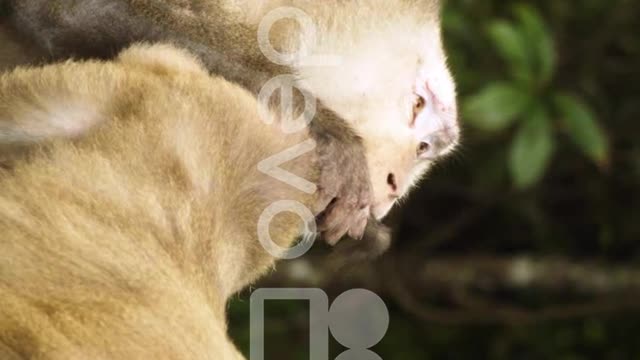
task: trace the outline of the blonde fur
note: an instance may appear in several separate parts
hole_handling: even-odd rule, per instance
[[[307,91],[349,123],[363,139],[373,190],[372,214],[379,219],[386,215],[398,198],[407,194],[427,173],[433,162],[442,159],[458,145],[460,130],[458,122],[456,86],[448,66],[441,35],[440,0],[327,0],[323,1],[303,0],[223,0],[239,14],[249,14],[246,21],[254,27],[271,11],[279,7],[300,9],[313,21],[315,28],[311,35],[283,20],[271,35],[272,46],[282,48],[284,52],[304,54],[293,66],[298,87]],[[450,144],[438,153],[438,157],[427,161],[416,161],[416,149],[427,136],[442,132],[449,132]],[[426,100],[426,109],[416,116],[418,125],[412,126],[414,102],[424,86],[425,98],[431,93],[435,98]],[[335,64],[309,64],[306,57],[329,56],[337,60]],[[396,179],[398,191],[390,197],[388,177],[392,173]]]
[[[13,167],[0,175],[0,303],[0,358],[20,357],[50,359],[119,358],[232,359],[239,355],[226,336],[224,307],[228,298],[272,267],[274,260],[255,239],[259,214],[276,200],[296,200],[310,207],[317,200],[260,172],[257,166],[261,161],[305,140],[304,134],[285,135],[276,127],[262,123],[254,96],[219,78],[210,78],[195,59],[167,46],[137,46],[125,52],[114,62],[66,63],[38,69],[18,69],[0,79],[0,144],[30,144],[27,158],[15,160]],[[312,54],[339,55],[345,62],[332,68],[291,65],[299,86],[318,97],[320,102],[349,122],[364,144],[374,194],[373,213],[379,218],[423,176],[433,161],[417,158],[416,151],[427,134],[452,129],[452,147],[460,136],[456,118],[455,89],[441,44],[436,0],[397,1],[392,8],[382,0],[316,2],[309,0],[267,0],[257,2],[254,13],[246,10],[253,2],[172,0],[168,3],[185,5],[167,12],[163,2],[131,1],[137,10],[171,29],[207,44],[214,39],[251,44],[256,19],[276,5],[297,5],[321,25],[317,43],[298,36],[289,22],[276,29],[276,47],[286,50],[305,49]],[[246,61],[251,72],[228,70],[235,62],[204,56],[208,66],[253,91],[278,69],[262,63],[260,51],[229,46],[228,52]],[[341,167],[325,160],[322,175],[315,172],[319,161],[313,152],[287,165],[286,169],[316,184],[325,171]],[[300,221],[294,214],[282,215],[271,225],[271,233],[281,247],[289,246],[299,232]],[[422,86],[436,99],[417,118],[420,125],[412,126],[412,105]],[[243,28],[234,16],[215,18],[217,7],[225,4],[250,26]],[[388,178],[395,174],[397,191],[390,192]]]
[[[90,57],[110,57],[117,51],[136,41],[167,41],[187,49],[198,56],[212,73],[218,74],[258,95],[266,83],[279,75],[292,74],[295,78],[294,84],[316,98],[319,111],[309,126],[310,135],[317,141],[318,167],[322,170],[317,183],[320,194],[315,208],[323,238],[332,245],[346,234],[356,238],[361,236],[371,212],[378,217],[389,207],[376,199],[384,189],[390,198],[398,198],[399,192],[389,189],[409,189],[426,169],[425,162],[416,162],[414,167],[396,166],[372,176],[366,165],[371,166],[371,157],[364,149],[380,149],[380,144],[363,144],[359,138],[372,138],[364,130],[382,128],[393,131],[394,143],[413,144],[415,150],[429,148],[427,153],[421,151],[421,159],[438,160],[455,148],[461,135],[458,127],[455,85],[447,65],[440,34],[439,0],[432,0],[96,0],[86,1],[64,0],[6,0],[13,10],[11,17],[13,24],[51,54],[54,59],[65,59],[71,56]],[[292,19],[281,19],[267,32],[258,26],[268,13],[278,7],[295,8],[289,15],[302,15],[315,29],[304,29]],[[295,56],[283,57],[265,56],[265,36],[278,52]],[[397,155],[378,152],[376,163],[391,163]],[[331,67],[310,59],[317,55],[329,55]],[[387,184],[392,175],[403,176],[393,188]],[[413,105],[422,102],[425,110],[414,115]],[[278,101],[270,101],[269,106],[277,109]],[[404,176],[408,172],[417,176]]]
[[[256,165],[267,157],[305,140],[303,135],[285,135],[275,126],[267,125],[259,118],[256,100],[245,91],[219,78],[209,77],[194,58],[167,46],[138,46],[126,51],[115,62],[72,62],[35,69],[19,69],[0,77],[0,120],[20,121],[36,114],[64,119],[77,105],[70,120],[93,125],[88,135],[77,139],[55,139],[32,150],[28,158],[0,175],[0,359],[235,359],[241,357],[226,335],[225,300],[269,269],[274,261],[256,240],[256,225],[261,212],[276,200],[295,200],[309,206],[314,198],[259,172]],[[271,223],[271,234],[278,245],[288,247],[299,233],[300,221],[295,215],[281,214]],[[286,166],[289,171],[313,181],[315,177],[312,155],[306,155]]]

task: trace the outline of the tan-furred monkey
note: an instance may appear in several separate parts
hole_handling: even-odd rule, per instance
[[[228,298],[269,270],[275,261],[258,240],[257,225],[262,214],[271,204],[284,200],[312,206],[314,196],[261,172],[258,165],[267,158],[307,141],[305,132],[284,135],[276,122],[269,125],[261,117],[256,100],[249,92],[220,78],[210,76],[194,57],[167,45],[137,46],[125,51],[114,61],[69,62],[40,68],[20,69],[0,76],[0,129],[5,141],[34,140],[33,134],[39,134],[25,159],[17,159],[10,169],[0,171],[0,359],[242,359],[226,334],[225,307]],[[379,217],[391,206],[428,167],[431,161],[421,155],[421,125],[387,124],[373,118],[371,122],[357,122],[354,127],[365,141]],[[278,214],[270,224],[270,236],[281,248],[290,246],[304,227],[300,217],[292,213]],[[317,177],[315,152],[309,152],[283,165],[284,169],[311,182]],[[389,169],[393,170],[393,181],[389,181]]]
[[[9,20],[22,35],[29,38],[54,60],[72,58],[110,58],[134,42],[168,42],[188,50],[199,58],[210,72],[240,85],[257,96],[266,83],[281,75],[292,74],[294,85],[316,97],[318,108],[307,132],[317,143],[317,167],[322,169],[317,180],[319,194],[315,207],[323,237],[332,245],[347,233],[357,239],[362,235],[368,216],[378,207],[373,198],[375,184],[368,184],[367,150],[359,137],[349,128],[353,123],[384,119],[386,124],[416,124],[418,116],[429,117],[423,124],[422,154],[431,159],[439,158],[454,148],[458,141],[454,86],[446,64],[440,33],[440,0],[90,0],[4,0],[10,7]],[[318,66],[305,60],[316,55],[334,55],[343,60],[339,66]],[[284,60],[267,54],[274,52],[264,45],[265,37],[269,39],[276,51],[310,55]],[[284,17],[269,30],[260,29],[274,12]]]

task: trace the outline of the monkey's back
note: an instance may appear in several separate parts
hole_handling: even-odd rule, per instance
[[[177,52],[169,64],[135,54],[136,60],[127,59],[109,69],[99,62],[82,65],[103,73],[95,79],[114,76],[117,95],[107,103],[105,121],[89,135],[77,140],[60,140],[36,150],[0,176],[0,358],[142,358],[219,359],[234,358],[237,353],[227,338],[224,311],[226,299],[265,271],[274,261],[257,242],[257,218],[273,202],[290,199],[310,205],[311,197],[258,171],[257,163],[304,140],[300,135],[284,136],[275,125],[267,125],[260,120],[255,100],[247,93],[222,80],[210,78]],[[285,247],[293,241],[300,225],[295,216],[282,215],[277,218],[270,230],[276,242]],[[313,181],[312,160],[304,156],[287,169]],[[73,76],[67,64],[48,68]],[[3,83],[10,82],[16,74],[1,79]]]

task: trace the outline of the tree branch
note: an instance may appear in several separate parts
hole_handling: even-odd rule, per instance
[[[337,293],[352,288],[364,287],[393,300],[404,310],[425,321],[449,324],[472,323],[500,323],[517,324],[580,317],[632,309],[640,310],[640,304],[637,300],[640,293],[640,267],[632,265],[622,266],[610,266],[594,260],[575,261],[558,257],[531,257],[527,256],[507,257],[479,255],[425,259],[412,254],[391,254],[378,261],[337,267],[334,262],[321,256],[310,257],[280,264],[277,272],[263,282],[260,286],[314,287]],[[542,304],[528,305],[504,300],[504,292],[513,294],[526,293],[544,299],[563,298],[562,304],[547,300]],[[432,305],[435,295],[446,296],[438,298],[438,306]],[[573,299],[572,303],[564,303],[567,298]]]

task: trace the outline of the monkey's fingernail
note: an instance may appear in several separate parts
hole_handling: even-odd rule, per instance
[[[325,237],[326,242],[333,246],[337,244],[344,236],[348,234],[349,228],[349,224],[345,222],[337,225],[331,228],[332,230],[327,231]]]
[[[360,220],[359,220],[355,227],[351,228],[349,232],[349,236],[354,239],[356,240],[360,240],[364,237],[365,231],[368,221],[368,217],[366,217]]]
[[[336,234],[331,234],[333,235],[325,235],[325,240],[329,245],[334,246],[340,241],[341,238],[342,237]]]
[[[364,233],[363,231],[355,230],[351,230],[348,235],[351,238],[355,240],[362,240],[363,236],[364,238]]]

